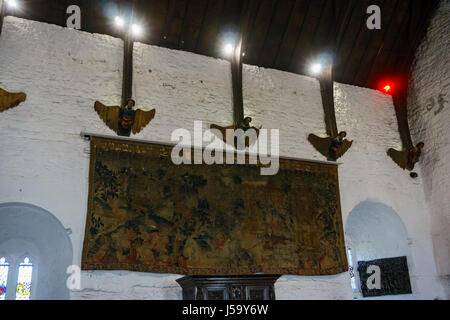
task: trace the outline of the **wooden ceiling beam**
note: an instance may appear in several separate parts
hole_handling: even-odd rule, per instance
[[[386,67],[386,62],[388,59],[391,51],[397,41],[399,41],[400,31],[407,18],[407,11],[408,5],[407,1],[403,0],[398,0],[398,7],[396,7],[396,12],[393,16],[392,24],[390,24],[389,29],[384,35],[383,44],[378,53],[375,59],[373,64],[369,66],[370,69],[368,73],[368,87],[376,88],[381,77],[385,77],[389,75],[392,71]]]
[[[339,17],[343,17],[338,19],[338,23],[339,25],[334,45],[335,45],[338,54],[340,50],[344,36],[346,33],[352,17],[355,6],[354,7],[355,0],[347,0],[349,1],[345,1],[346,5],[344,8],[341,8]],[[336,3],[343,3],[339,1],[335,0],[339,2]]]
[[[5,14],[5,2],[4,0],[0,0],[0,36],[1,36]]]
[[[211,56],[220,57],[219,52],[220,54],[221,44],[219,36],[219,30],[222,13],[225,5],[225,0],[210,0],[209,2],[208,9],[205,15],[202,26],[200,30],[199,39],[196,47],[195,52]]]
[[[364,59],[369,47],[372,42],[375,35],[381,32],[381,30],[369,30],[366,24],[368,16],[367,14],[364,14],[361,23],[360,30],[356,39],[354,45],[351,56],[347,60],[344,73],[345,73],[342,78],[346,83],[355,84],[355,79],[359,70],[362,68],[362,62]],[[383,9],[384,0],[373,0],[369,1],[365,1],[364,9],[371,5],[376,5]],[[365,9],[363,12],[366,13]]]
[[[289,70],[296,73],[304,74],[308,74],[306,71],[308,63],[312,57],[309,56],[305,53],[311,45],[313,41],[314,33],[316,32],[321,15],[324,1],[311,1],[308,10],[306,17],[305,22],[300,31],[299,37],[292,56],[290,61]]]
[[[367,6],[365,6],[365,1],[357,1],[354,5],[354,9],[350,18],[343,38],[339,48],[339,54],[337,57],[335,65],[335,79],[340,82],[347,83],[345,77],[345,71],[353,53],[356,43],[362,27],[365,20],[364,19]]]
[[[208,6],[208,0],[190,0],[189,6],[185,16],[185,23],[182,29],[180,39],[180,43],[179,47],[184,50],[189,51],[194,51],[199,37],[200,32]]]
[[[124,47],[123,70],[122,93],[121,106],[125,106],[127,100],[133,98],[132,86],[133,84],[133,55],[134,41],[133,37],[130,33],[129,30],[131,27],[132,22],[131,19],[134,15],[138,0],[132,0],[131,7],[128,21],[128,25],[124,33]]]
[[[144,30],[146,30],[144,39],[140,40],[142,42],[151,45],[161,45],[163,38],[163,34],[167,16],[169,8],[169,2],[166,0],[154,0],[150,1],[138,1],[137,5],[136,14],[138,17],[139,22],[143,25]]]
[[[331,57],[322,74],[319,78],[320,87],[324,116],[325,125],[327,134],[331,137],[336,137],[338,133],[335,111],[334,96],[334,64],[333,57]],[[335,0],[329,0],[326,10],[327,14],[323,14],[329,22],[324,29],[326,33],[323,37],[324,41],[320,46],[329,54],[334,55],[337,49],[336,46],[339,40],[340,33],[341,29],[337,26],[342,22],[342,17],[348,17],[348,10],[339,6]]]
[[[276,2],[276,0],[269,0],[265,1],[261,1],[253,24],[251,28],[248,32],[251,35],[246,42],[247,46],[245,59],[247,63],[254,65],[258,65],[259,61],[258,61],[260,54],[263,49],[264,44],[269,28],[271,19],[272,19]]]
[[[287,20],[288,22],[293,14],[293,8],[295,4],[294,0],[287,0],[277,2],[276,6],[273,11],[273,15],[271,21],[264,43],[263,48],[260,53],[258,59],[258,65],[262,66],[266,66],[273,67],[281,42],[283,38],[279,35],[284,35],[288,26]]]
[[[355,74],[353,81],[353,83],[357,84],[362,83],[367,84],[367,78],[368,76],[367,67],[373,64],[381,47],[383,43],[383,39],[391,23],[392,19],[392,15],[395,14],[395,10],[396,6],[391,5],[391,0],[384,0],[383,6],[381,8],[381,18],[382,26],[381,30],[372,30],[372,35],[370,43],[368,44],[365,52],[360,62],[358,70]]]
[[[372,31],[368,34],[360,28],[367,17],[366,8],[369,3],[356,0],[258,0],[254,18],[248,32],[249,36],[244,43],[246,55],[243,60],[247,63],[306,75],[309,62],[317,53],[333,48],[330,41],[331,35],[336,37],[334,48],[337,56],[334,73],[336,81],[374,88],[380,76],[398,73],[407,73],[413,60],[415,51],[425,32],[430,15],[439,0],[384,0],[382,10],[382,30]],[[139,0],[136,13],[147,32],[140,42],[188,51],[223,59],[222,51],[221,32],[227,25],[237,23],[238,17],[237,8],[241,6],[238,0],[159,0],[143,1]],[[23,9],[14,13],[17,17],[65,26],[67,17],[66,8],[72,4],[80,6],[82,14],[82,30],[94,33],[107,34],[114,37],[121,37],[120,30],[114,27],[112,19],[105,7],[129,8],[130,0],[119,0],[108,2],[107,7],[102,1],[82,0],[21,0]],[[327,18],[333,5],[339,24],[333,25]]]
[[[411,1],[404,1],[407,5],[404,18],[402,24],[399,29],[397,33],[399,36],[397,40],[393,44],[390,50],[386,56],[386,59],[383,65],[385,66],[386,73],[390,75],[393,79],[397,79],[400,75],[403,80],[406,75],[396,74],[397,67],[395,64],[398,58],[405,59],[404,52],[405,54],[405,48],[410,45],[408,37],[409,21],[410,21]],[[406,83],[404,84],[401,85],[407,85]]]
[[[326,0],[322,5],[322,9],[318,21],[311,44],[306,52],[305,51],[306,56],[315,57],[319,55],[332,48],[330,41],[333,37],[330,33],[330,31],[335,24],[335,16],[333,0]]]
[[[302,28],[305,21],[310,2],[306,0],[297,0],[294,7],[285,32],[278,51],[275,61],[274,67],[284,70],[288,70],[291,59],[295,49],[296,45],[299,41]]]
[[[162,39],[160,41],[160,45],[177,50],[179,42],[179,39],[182,29],[184,17],[187,9],[188,4],[189,0],[170,0],[167,13],[165,24],[164,26]]]
[[[401,140],[404,148],[412,147],[414,144],[411,137],[408,119],[408,84],[410,73],[410,67],[413,61],[415,51],[424,35],[428,25],[433,10],[439,2],[437,1],[430,1],[425,4],[425,6],[415,6],[414,1],[410,1],[411,10],[416,11],[409,16],[409,22],[407,29],[404,31],[408,33],[408,42],[410,46],[406,52],[407,52],[406,56],[399,56],[396,61],[396,72],[403,73],[405,78],[404,83],[399,89],[398,91],[394,92],[393,99]],[[412,27],[420,20],[422,22],[416,27]]]
[[[253,21],[252,13],[256,10],[257,12],[258,6],[256,0],[243,0],[241,8],[239,22],[239,39],[235,49],[235,51],[231,61],[232,83],[233,97],[233,119],[236,126],[240,125],[244,118],[243,91],[243,80],[242,71],[243,69],[242,54],[246,41],[250,27],[251,21]]]

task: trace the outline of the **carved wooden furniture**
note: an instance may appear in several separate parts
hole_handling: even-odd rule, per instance
[[[244,276],[239,275],[233,276],[186,276],[176,280],[183,289],[183,300],[275,300],[275,295],[274,284],[281,275],[275,275],[260,274]]]

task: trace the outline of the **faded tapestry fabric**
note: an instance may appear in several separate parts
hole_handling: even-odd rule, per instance
[[[339,193],[337,166],[296,160],[280,159],[280,170],[276,176],[261,176],[259,165],[174,165],[171,160],[171,146],[129,141],[92,137],[87,218],[82,259],[82,270],[127,270],[145,272],[196,275],[234,275],[258,273],[302,275],[326,275],[344,272],[348,269],[345,251]]]

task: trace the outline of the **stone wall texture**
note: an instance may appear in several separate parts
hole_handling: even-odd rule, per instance
[[[412,138],[415,143],[421,141],[425,142],[425,148],[420,166],[423,178],[426,199],[430,207],[432,239],[438,274],[442,277],[443,284],[447,283],[447,290],[449,290],[450,260],[450,146],[450,94],[450,1],[441,1],[432,19],[426,37],[421,44],[416,54],[415,61],[412,71],[408,101],[409,105],[409,122]],[[446,291],[449,296],[450,291]]]

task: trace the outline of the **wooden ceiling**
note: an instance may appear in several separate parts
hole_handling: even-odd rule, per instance
[[[424,35],[431,15],[440,0],[216,0],[119,0],[115,1],[99,0],[19,0],[22,9],[14,12],[14,16],[65,26],[67,17],[66,8],[73,4],[80,6],[82,15],[82,31],[121,36],[112,23],[115,14],[130,12],[131,3],[135,2],[136,19],[146,28],[145,36],[138,40],[144,43],[193,52],[204,55],[223,58],[223,43],[227,35],[238,35],[242,25],[246,25],[243,47],[244,52],[243,63],[308,75],[310,64],[325,51],[334,54],[334,81],[376,89],[379,81],[385,78],[394,79],[407,77],[417,47]],[[366,26],[366,21],[369,16],[366,12],[368,6],[375,4],[381,8],[381,30],[369,30]]]

